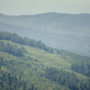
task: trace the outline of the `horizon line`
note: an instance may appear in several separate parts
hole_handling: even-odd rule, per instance
[[[0,12],[1,15],[14,16],[31,16],[44,14],[52,14],[50,13],[55,14],[65,14],[70,15],[68,14],[73,15],[86,14],[90,14],[90,13],[69,13],[57,12],[45,12],[33,14],[9,14]]]

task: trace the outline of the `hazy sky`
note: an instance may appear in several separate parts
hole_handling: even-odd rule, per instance
[[[49,12],[53,12],[68,13],[90,13],[90,0],[0,0],[0,13],[3,13],[13,15],[28,14],[35,14]]]

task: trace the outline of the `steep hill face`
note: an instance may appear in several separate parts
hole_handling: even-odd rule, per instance
[[[90,14],[67,14],[51,13],[45,13],[47,14],[30,15],[14,16],[0,15],[0,31],[9,31],[17,33],[22,36],[27,36],[34,39],[43,41],[45,44],[51,47],[62,49],[68,50],[82,55],[90,56],[90,42],[88,42],[90,37]]]
[[[40,90],[90,90],[90,58],[88,57],[77,55],[63,50],[59,50],[53,49],[53,52],[50,52],[49,49],[52,49],[48,47],[48,50],[44,49],[46,47],[47,49],[47,46],[44,46],[44,48],[41,48],[44,44],[40,42],[34,40],[33,45],[27,43],[32,43],[32,40],[30,40],[27,38],[23,38],[15,34],[5,33],[4,32],[1,38],[0,36],[0,90]],[[22,43],[23,39],[25,41]],[[7,37],[9,38],[6,38]]]

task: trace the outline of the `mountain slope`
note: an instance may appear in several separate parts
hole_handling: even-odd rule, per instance
[[[45,50],[36,46],[37,47],[34,47],[30,45],[22,44],[13,40],[12,42],[12,40],[8,38],[8,40],[4,38],[4,37],[8,36],[8,33],[4,33],[3,36],[4,36],[3,39],[0,40],[0,89],[3,90],[24,90],[89,90],[90,88],[90,59],[89,57],[81,56],[68,52],[61,50],[58,51],[58,53],[57,55],[56,49],[52,49],[55,50],[53,53]],[[24,51],[20,52],[24,54],[22,56],[18,56],[18,54],[9,53],[13,51],[14,53],[18,52],[18,48]],[[6,46],[9,47],[8,50],[8,52],[5,48]],[[18,39],[22,41],[23,38],[19,39],[19,38]],[[32,44],[36,44],[36,42]],[[19,37],[19,36],[18,35],[16,36]],[[13,34],[12,35],[13,37]]]
[[[90,42],[88,42],[90,37],[90,14],[67,14],[51,13],[45,13],[47,14],[30,15],[13,16],[3,15],[1,13],[0,18],[0,31],[10,31],[18,34],[22,36],[27,36],[34,39],[43,41],[45,44],[51,47],[62,49],[63,49],[77,53],[82,55],[89,56],[90,56]]]

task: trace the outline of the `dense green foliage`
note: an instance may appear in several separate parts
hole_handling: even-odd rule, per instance
[[[26,37],[23,38],[14,33],[14,34],[4,32],[0,32],[0,40],[10,40],[16,43],[23,44],[21,45],[26,45],[30,46],[35,47],[46,50],[47,51],[52,53],[53,51],[53,49],[49,47],[45,47],[47,46],[40,41],[35,41],[34,39],[30,39]]]
[[[26,89],[26,86],[27,82],[19,80],[21,79],[16,77],[17,76],[12,76],[12,74],[5,72],[1,71],[0,74],[0,87],[1,85],[0,90],[6,89],[4,90],[20,90],[20,88],[24,90]],[[31,90],[32,90],[32,89],[31,88]]]
[[[20,47],[19,45],[10,43],[11,42],[3,41],[5,42],[1,41],[0,41],[0,50],[3,51],[4,51],[10,54],[17,56],[25,56],[23,55],[27,52],[26,51],[22,46]]]
[[[49,51],[43,48],[40,47],[44,45],[44,44],[39,41],[34,41],[33,45],[29,44],[26,43],[26,42],[31,43],[32,43],[32,40],[25,38],[27,39],[17,36],[19,35],[9,33],[1,32],[0,35],[0,90],[90,90],[90,58],[88,57],[82,56],[62,50],[50,49],[53,50],[53,54]],[[24,42],[23,40],[25,40],[26,41]],[[35,45],[37,46],[33,46],[34,45]],[[28,40],[30,41],[27,41]],[[21,42],[22,41],[22,44]],[[36,44],[37,42],[37,45]]]
[[[76,72],[80,73],[89,77],[90,77],[90,63],[85,64],[87,63],[82,63],[80,64],[72,64],[72,70]]]
[[[55,68],[47,68],[46,73],[46,78],[47,78],[53,81],[58,82],[58,83],[67,87],[71,89],[72,90],[89,90],[90,88],[90,80],[88,80],[84,82],[84,80],[85,79],[81,80],[78,78],[77,77],[75,74],[76,73],[70,72],[66,72],[62,70],[58,70]]]

